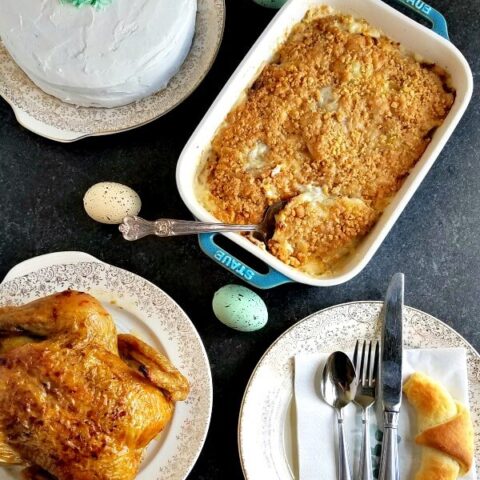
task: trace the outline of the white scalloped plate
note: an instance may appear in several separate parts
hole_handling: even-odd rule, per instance
[[[353,351],[357,338],[372,340],[380,337],[381,323],[379,316],[383,302],[357,302],[339,305],[318,312],[297,323],[278,338],[266,352],[256,367],[247,386],[240,413],[238,435],[239,452],[244,475],[247,480],[282,480],[298,478],[297,457],[294,434],[294,411],[292,407],[293,383],[293,357],[300,353],[331,352],[335,350]],[[404,339],[406,348],[439,348],[460,347],[466,349],[469,386],[469,399],[475,434],[475,463],[480,466],[480,355],[463,337],[447,325],[430,315],[410,307],[405,307]]]
[[[136,128],[151,122],[165,114],[180,104],[197,88],[212,66],[222,41],[225,21],[225,0],[198,0],[198,7],[196,31],[191,50],[181,69],[164,90],[135,103],[121,107],[107,109],[78,107],[63,102],[43,92],[27,77],[10,56],[0,40],[0,94],[11,106],[19,123],[38,135],[60,142],[71,142],[87,137],[113,134]]]
[[[201,340],[194,326],[182,309],[167,295],[152,283],[132,273],[104,263],[86,254],[79,252],[61,252],[38,257],[24,262],[11,270],[0,287],[0,304],[21,304],[43,296],[70,288],[88,292],[98,298],[111,313],[120,331],[133,333],[166,354],[170,359],[187,377],[191,384],[191,393],[186,401],[177,403],[173,419],[164,432],[150,444],[138,475],[137,480],[184,480],[194,465],[203,446],[207,433],[211,415],[213,392],[209,362]],[[0,468],[0,480],[21,480],[20,468]]]

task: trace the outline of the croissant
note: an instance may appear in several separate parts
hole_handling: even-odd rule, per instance
[[[423,446],[421,467],[415,476],[415,480],[454,480],[466,474],[471,468],[473,461],[473,427],[468,409],[463,405],[455,401],[444,387],[426,375],[416,372],[405,383],[403,389],[409,401],[414,407],[417,413],[418,428],[419,432],[415,440],[417,444]]]

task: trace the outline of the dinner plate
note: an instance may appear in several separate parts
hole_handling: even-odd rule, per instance
[[[177,106],[195,90],[209,71],[216,57],[223,35],[225,20],[225,0],[198,0],[198,10],[195,36],[191,50],[179,72],[175,75],[164,90],[137,102],[117,108],[94,108],[78,107],[64,102],[43,92],[27,77],[10,56],[0,40],[0,95],[11,105],[19,123],[33,132],[47,138],[61,142],[72,142],[86,137],[113,134],[139,127],[157,119]]]
[[[186,401],[177,403],[172,420],[162,434],[149,445],[137,479],[142,480],[184,480],[192,468],[203,446],[209,425],[212,406],[212,383],[209,362],[201,340],[194,326],[182,309],[163,291],[148,281],[132,273],[99,261],[93,257],[80,252],[62,252],[32,259],[15,267],[0,286],[0,304],[21,304],[66,289],[74,289],[87,292],[97,297],[112,315],[119,331],[133,333],[167,355],[174,365],[190,380],[191,391]],[[0,480],[21,480],[20,467],[10,468],[0,468]]]
[[[373,340],[380,337],[382,323],[379,316],[383,302],[358,302],[339,305],[318,312],[297,323],[275,341],[264,355],[255,369],[247,386],[240,413],[238,434],[239,452],[244,475],[247,480],[270,479],[268,480],[298,478],[298,473],[293,402],[293,358],[301,353],[331,352],[335,350],[353,351],[357,339]],[[443,348],[460,347],[466,349],[469,386],[469,400],[475,435],[475,459],[478,466],[480,459],[480,355],[468,342],[449,326],[430,315],[410,307],[405,307],[404,340],[406,348]]]

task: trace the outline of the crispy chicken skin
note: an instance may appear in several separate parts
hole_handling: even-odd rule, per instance
[[[126,480],[135,479],[145,446],[161,432],[172,417],[175,401],[186,399],[189,391],[188,381],[161,354],[131,335],[118,335],[112,318],[96,299],[87,294],[73,291],[65,291],[19,307],[0,307],[0,465],[22,463],[33,466],[25,471],[27,478],[51,478],[47,473],[60,480]]]

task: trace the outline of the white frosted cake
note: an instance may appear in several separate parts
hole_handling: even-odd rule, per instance
[[[197,0],[112,0],[110,4],[99,7],[88,5],[78,7],[61,0],[0,0],[0,36],[10,54],[27,75],[44,91],[66,102],[81,106],[114,107],[131,103],[163,89],[180,68],[190,49],[194,33],[197,5]]]

